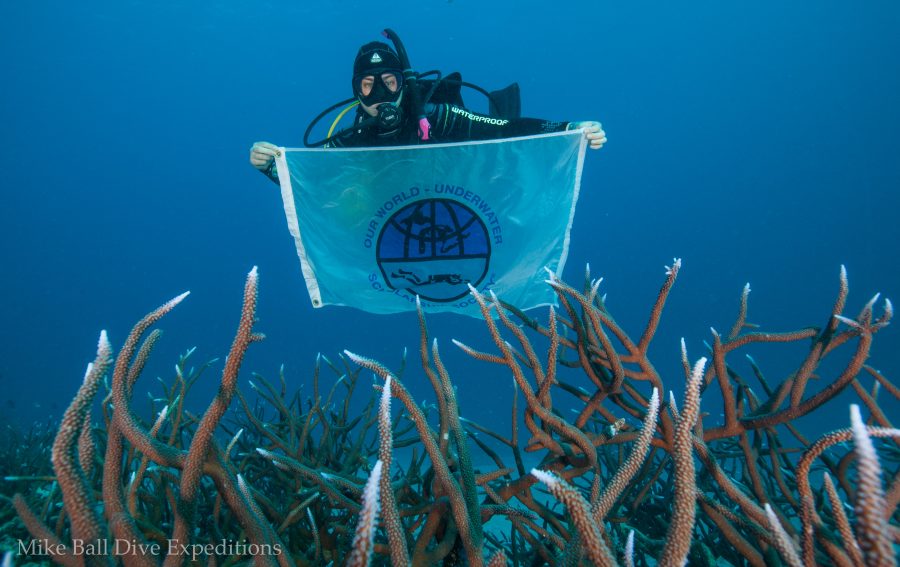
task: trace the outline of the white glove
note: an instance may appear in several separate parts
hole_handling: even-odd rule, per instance
[[[280,151],[278,147],[268,142],[261,141],[253,144],[250,150],[250,163],[259,170],[265,172],[269,167],[276,156],[280,155]]]
[[[596,121],[581,121],[577,122],[571,122],[566,129],[570,130],[585,129],[585,132],[590,148],[595,150],[600,149],[607,140],[606,135],[602,128],[601,123]]]

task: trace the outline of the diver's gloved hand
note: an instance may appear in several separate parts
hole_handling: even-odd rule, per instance
[[[280,151],[278,147],[268,142],[260,141],[253,144],[250,150],[250,163],[259,170],[265,172],[270,168],[273,161]]]
[[[570,122],[566,130],[572,130],[585,129],[585,132],[590,148],[595,150],[600,149],[607,140],[606,135],[602,128],[601,123],[596,121],[579,121],[579,122]]]

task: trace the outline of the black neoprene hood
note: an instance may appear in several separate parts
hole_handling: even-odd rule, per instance
[[[359,50],[354,61],[353,74],[354,78],[366,75],[374,75],[384,71],[403,71],[402,67],[398,56],[394,50],[385,43],[378,41],[373,41],[362,46]]]
[[[370,106],[377,103],[396,103],[400,96],[399,89],[390,89],[384,82],[382,76],[385,72],[394,74],[399,86],[402,86],[403,78],[401,63],[396,52],[383,42],[374,41],[363,45],[359,50],[354,62],[354,72],[352,80],[352,89],[354,94],[360,102]],[[360,88],[361,79],[371,75],[375,79],[370,93],[363,95]]]

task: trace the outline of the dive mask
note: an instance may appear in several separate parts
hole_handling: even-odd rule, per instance
[[[374,69],[366,74],[354,75],[353,80],[353,91],[360,102],[367,106],[371,106],[380,103],[397,103],[401,94],[403,82],[403,76],[401,71],[389,69]]]

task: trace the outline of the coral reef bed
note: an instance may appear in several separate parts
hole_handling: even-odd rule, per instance
[[[152,419],[143,419],[134,406],[136,384],[160,334],[153,326],[185,297],[174,298],[138,322],[116,356],[104,332],[82,385],[59,424],[4,439],[2,529],[17,564],[33,561],[72,565],[472,565],[828,565],[894,565],[900,540],[900,433],[879,405],[879,397],[900,398],[898,388],[866,362],[875,336],[893,317],[889,300],[876,312],[877,295],[854,318],[844,315],[849,283],[842,269],[835,303],[824,316],[825,326],[766,333],[747,323],[749,288],[744,288],[735,322],[727,334],[714,333],[702,357],[692,360],[682,345],[683,378],[668,377],[669,387],[685,393],[677,401],[647,355],[682,263],[671,265],[642,332],[633,337],[616,322],[588,274],[581,290],[550,277],[559,305],[540,321],[493,296],[473,291],[493,346],[488,352],[452,341],[475,359],[504,368],[515,381],[508,432],[493,431],[462,416],[449,370],[420,310],[419,364],[391,369],[359,352],[318,359],[308,395],[288,391],[284,375],[272,382],[254,374],[248,393],[237,389],[244,352],[263,336],[254,330],[258,278],[255,267],[247,277],[240,322],[215,396],[200,416],[185,409],[185,395],[210,365],[191,366],[191,350],[182,356]],[[749,347],[785,343],[809,345],[791,373],[772,379],[750,358],[750,375],[741,374],[731,362]],[[816,439],[807,438],[799,421],[825,408],[840,415],[841,428]],[[415,402],[402,382],[421,373],[431,382],[434,397],[427,404]],[[722,419],[709,420],[702,400],[714,397],[721,403]],[[834,398],[849,391],[859,399],[849,409]]]

